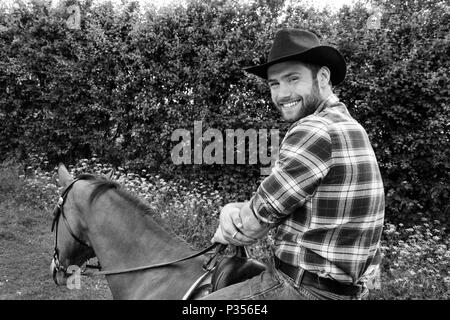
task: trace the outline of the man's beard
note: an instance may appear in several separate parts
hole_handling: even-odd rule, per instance
[[[316,76],[313,80],[313,85],[310,94],[304,96],[302,100],[302,105],[300,109],[294,117],[286,119],[285,120],[289,122],[293,122],[297,121],[314,113],[322,101],[320,97],[320,94],[318,86],[318,81]],[[280,110],[283,116],[284,117],[283,111]]]

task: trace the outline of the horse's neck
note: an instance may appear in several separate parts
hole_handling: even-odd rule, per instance
[[[144,266],[172,261],[185,257],[193,253],[187,244],[169,233],[152,218],[135,211],[126,201],[119,201],[118,196],[114,191],[110,191],[96,201],[91,209],[89,226],[89,239],[104,270],[114,270]],[[202,258],[197,258],[173,266],[115,275],[107,276],[114,298],[125,299],[129,298],[140,299],[148,298],[163,299],[172,299],[181,298],[190,285],[202,274],[201,268]]]

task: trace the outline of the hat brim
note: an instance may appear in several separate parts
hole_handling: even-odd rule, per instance
[[[329,46],[318,46],[297,54],[290,55],[282,57],[260,65],[244,68],[245,71],[267,80],[267,71],[270,66],[282,62],[293,60],[309,63],[316,64],[320,66],[326,66],[330,69],[332,85],[338,85],[344,80],[346,73],[346,61],[338,50]]]

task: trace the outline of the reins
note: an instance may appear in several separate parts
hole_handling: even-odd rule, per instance
[[[110,275],[115,274],[128,273],[133,272],[162,267],[173,265],[202,255],[215,248],[220,243],[215,243],[201,251],[186,257],[179,259],[167,262],[138,267],[121,269],[117,270],[109,270],[101,271],[93,273],[93,275]]]

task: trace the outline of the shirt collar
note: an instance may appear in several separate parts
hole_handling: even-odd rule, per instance
[[[339,98],[334,94],[332,93],[323,101],[320,104],[314,114],[315,115],[319,113],[328,107],[335,104],[339,102]]]

